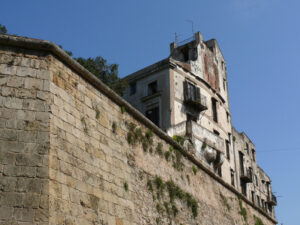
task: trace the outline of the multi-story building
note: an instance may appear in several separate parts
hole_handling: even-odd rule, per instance
[[[232,126],[228,91],[226,63],[216,40],[204,41],[199,31],[191,38],[179,43],[171,43],[169,57],[129,75],[125,78],[130,84],[123,97],[155,124],[171,136],[178,135],[185,136],[193,146],[193,153],[209,168],[222,177],[224,181],[232,185],[256,205],[266,210],[270,215],[274,216],[273,206],[276,205],[276,199],[271,190],[270,179],[257,164],[254,145],[244,132],[240,133]]]

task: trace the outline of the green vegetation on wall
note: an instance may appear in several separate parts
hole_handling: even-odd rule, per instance
[[[191,211],[193,218],[196,218],[198,214],[198,204],[195,198],[189,193],[184,191],[171,180],[164,182],[161,177],[156,176],[153,180],[148,179],[147,184],[148,189],[153,195],[153,200],[157,202],[156,207],[157,211],[159,214],[163,214],[164,212],[169,216],[171,216],[176,217],[179,212],[178,207],[177,209],[175,200],[178,200],[186,204],[187,208]],[[163,205],[164,207],[161,206]]]

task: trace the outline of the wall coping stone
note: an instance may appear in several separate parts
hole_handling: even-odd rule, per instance
[[[141,113],[130,104],[112,90],[101,81],[94,75],[82,66],[62,49],[52,42],[44,40],[30,38],[13,35],[1,34],[0,37],[0,46],[8,46],[19,47],[24,49],[44,51],[50,52],[52,54],[74,70],[79,75],[104,94],[117,104],[125,107],[127,113],[131,114],[134,118],[143,124],[154,132],[158,136],[179,150],[185,157],[196,165],[205,172],[211,177],[225,187],[234,193],[245,202],[274,223],[276,224],[278,223],[276,219],[270,216],[260,208],[253,203],[244,196],[236,189],[226,182],[212,171],[196,159],[192,154],[188,152],[180,145],[169,136],[164,131],[159,128]]]

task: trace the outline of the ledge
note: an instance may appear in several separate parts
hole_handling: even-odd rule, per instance
[[[107,86],[94,75],[87,70],[55,44],[51,42],[43,40],[29,38],[10,35],[0,35],[0,45],[5,46],[10,46],[19,47],[24,49],[48,51],[59,58],[63,62],[69,66],[83,78],[96,88],[102,92],[113,101],[120,106],[124,106],[127,112],[134,116],[135,119],[142,123],[149,128],[152,129],[155,134],[161,138],[181,151],[184,156],[204,171],[211,177],[215,180],[234,193],[249,205],[258,211],[267,218],[274,223],[277,224],[277,221],[255,205],[229,184],[215,174],[195,159],[193,155],[185,151],[182,147],[163,131],[159,128],[136,109]]]
[[[144,102],[151,99],[161,96],[162,92],[163,91],[159,91],[154,94],[145,96],[141,98],[141,101]]]

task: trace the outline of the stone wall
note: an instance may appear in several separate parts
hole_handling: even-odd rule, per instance
[[[48,168],[50,136],[49,89],[49,82],[48,61],[44,52],[40,52],[11,48],[0,45],[0,139],[0,224],[24,224],[28,225],[35,221],[37,225],[46,224],[49,218],[48,209],[49,200],[48,197]]]
[[[0,224],[27,224],[104,225],[193,224],[220,225],[255,224],[254,215],[262,220],[265,225],[277,223],[243,197],[234,189],[206,169],[181,147],[123,100],[98,81],[50,42],[4,36],[0,38],[1,49],[0,56],[0,82],[1,86],[0,111]],[[21,49],[20,46],[40,50],[36,51]],[[47,54],[39,49],[47,50]]]

